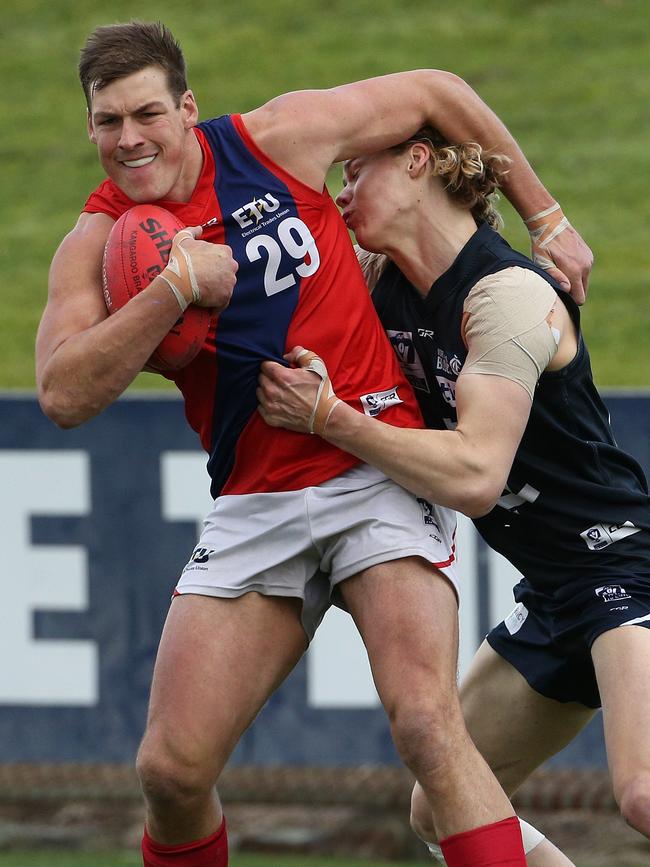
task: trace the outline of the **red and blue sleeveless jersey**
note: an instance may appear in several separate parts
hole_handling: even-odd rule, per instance
[[[316,192],[274,163],[255,145],[238,114],[200,123],[195,131],[203,152],[203,169],[189,203],[162,200],[155,203],[174,213],[184,224],[204,226],[203,240],[230,245],[240,268],[230,306],[216,318],[201,352],[187,368],[169,374],[184,395],[186,416],[207,450],[212,495],[293,490],[320,483],[353,467],[359,460],[314,436],[268,427],[257,411],[256,388],[261,362],[268,359],[283,363],[283,353],[300,344],[324,357],[337,395],[355,408],[397,426],[423,427],[420,410],[376,315],[345,226],[328,191]],[[84,211],[105,213],[115,219],[135,204],[109,179],[88,198]]]

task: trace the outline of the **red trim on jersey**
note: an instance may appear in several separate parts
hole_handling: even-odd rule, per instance
[[[432,563],[432,565],[437,568],[444,568],[450,566],[455,560],[455,544],[452,544],[452,550],[449,559],[443,562]]]

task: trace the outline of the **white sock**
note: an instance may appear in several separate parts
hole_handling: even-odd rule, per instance
[[[432,843],[426,843],[430,853],[432,855],[433,859],[437,861],[441,864],[447,864],[443,856],[441,848],[438,844]]]

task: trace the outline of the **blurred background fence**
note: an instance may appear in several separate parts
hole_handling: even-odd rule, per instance
[[[71,431],[61,432],[45,419],[32,396],[6,396],[0,400],[0,544],[3,562],[0,577],[0,763],[15,765],[25,784],[27,766],[46,763],[70,785],[70,764],[131,765],[142,733],[155,650],[173,586],[193,547],[202,518],[210,506],[204,457],[185,421],[180,400],[172,396],[139,396],[124,397],[91,423]],[[305,658],[269,702],[237,748],[229,768],[252,766],[340,767],[393,765],[397,762],[385,717],[373,686],[363,646],[348,616],[334,608],[327,616]],[[487,630],[512,608],[511,588],[518,574],[481,542],[469,521],[462,520],[458,543],[463,591],[461,610],[461,672]],[[650,472],[650,395],[606,395],[619,443],[637,456]],[[601,724],[598,718],[549,767],[605,768]],[[34,786],[42,790],[44,777],[37,771]],[[246,777],[234,775],[241,789]]]

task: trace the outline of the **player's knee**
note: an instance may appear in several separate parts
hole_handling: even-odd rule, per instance
[[[411,798],[410,823],[412,829],[417,836],[422,840],[431,843],[437,840],[436,832],[433,821],[433,814],[428,801],[423,791],[417,783],[413,790]]]
[[[169,750],[145,740],[140,748],[136,762],[136,769],[144,795],[148,801],[163,804],[188,804],[195,800],[204,798],[214,784],[214,779],[206,771],[206,763],[180,754],[174,750]]]
[[[441,702],[421,704],[406,702],[389,714],[394,743],[404,763],[418,776],[420,772],[426,772],[428,776],[438,768],[442,767],[453,758],[457,738],[455,709],[452,702],[443,707]]]
[[[640,773],[633,776],[621,784],[615,784],[615,794],[622,816],[630,826],[646,836],[650,836],[650,773]]]

